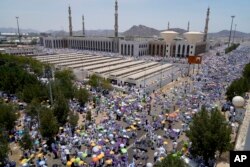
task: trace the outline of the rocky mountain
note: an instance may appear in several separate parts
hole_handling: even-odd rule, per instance
[[[139,26],[134,25],[128,30],[122,33],[118,33],[122,36],[136,36],[147,37],[160,36],[160,32],[165,31],[167,30],[159,30],[142,25],[137,25]],[[114,30],[86,30],[86,32],[85,32],[87,36],[97,36],[110,37],[114,36]],[[210,38],[211,37],[228,37],[230,32],[229,30],[224,30],[214,33],[209,33]],[[53,36],[68,36],[69,33],[65,31],[61,30],[50,30],[45,32],[48,33],[52,35]],[[8,27],[10,28],[8,28],[0,27],[0,32],[5,33],[15,33],[17,32],[17,28]],[[23,33],[36,34],[40,33],[39,31],[32,29],[20,29],[20,32]],[[246,37],[250,38],[250,33],[246,33],[238,31],[236,31],[235,36],[236,37]],[[172,28],[168,30],[175,31],[181,33],[181,34],[186,32],[186,30],[179,28]],[[73,32],[74,36],[82,36],[82,32],[80,29],[79,31],[75,31]]]
[[[224,30],[214,33],[209,33],[209,36],[212,37],[229,37],[230,31],[228,30]],[[235,32],[235,37],[241,37],[239,38],[246,37],[250,37],[250,33],[246,33],[238,31]],[[235,31],[232,31],[232,36],[234,32]]]
[[[138,26],[135,25],[133,26],[128,30],[122,33],[125,36],[134,36],[149,37],[158,36],[160,35],[160,31],[156,29],[148,27],[143,25],[140,25]]]
[[[18,31],[17,28],[10,27],[6,28],[4,27],[0,27],[0,32],[5,33],[16,33]],[[32,29],[20,29],[20,32],[23,33],[38,33],[39,31]]]

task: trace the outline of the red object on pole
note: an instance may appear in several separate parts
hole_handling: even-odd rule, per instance
[[[201,64],[202,58],[201,56],[188,56],[188,63],[191,64]]]

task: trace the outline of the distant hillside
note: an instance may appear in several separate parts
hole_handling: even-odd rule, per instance
[[[149,37],[158,36],[160,35],[160,31],[156,29],[144,26],[145,25],[141,25],[137,26],[135,25],[133,26],[128,30],[122,33],[125,36],[134,36]]]
[[[16,33],[18,31],[17,28],[7,27],[9,28],[1,27],[0,28],[0,32],[5,33]],[[20,32],[23,33],[38,33],[39,31],[32,29],[20,29]]]
[[[85,33],[86,36],[102,36],[107,37],[114,36],[114,30],[86,30]],[[46,33],[50,33],[53,36],[68,36],[69,34],[68,32],[64,31],[60,31],[48,30],[50,31],[46,31]],[[73,36],[82,36],[82,31],[80,30],[78,31],[73,31]]]
[[[125,36],[136,36],[147,37],[160,36],[160,32],[165,31],[167,30],[159,30],[142,25],[135,26],[135,25],[128,30],[124,32],[118,34]],[[87,36],[103,36],[110,37],[114,36],[114,30],[86,30],[86,32],[85,32]],[[214,33],[208,33],[209,37],[228,37],[230,32],[229,30],[224,30]],[[69,33],[65,31],[61,30],[48,30],[50,31],[46,31],[46,33],[50,33],[53,36],[68,36]],[[15,33],[17,32],[17,28],[10,27],[6,28],[4,27],[0,27],[0,32],[3,33]],[[37,30],[31,29],[20,29],[21,34],[22,33],[28,33],[31,35],[38,35],[35,33],[41,33]],[[246,33],[238,31],[236,31],[235,36],[236,37],[246,37],[250,38],[250,33]],[[182,34],[186,32],[186,30],[179,28],[172,28],[168,30],[175,31]],[[74,31],[73,34],[75,36],[82,36],[82,31],[80,30],[78,31]]]
[[[224,30],[214,33],[209,33],[208,35],[211,37],[229,37],[230,31],[228,30]],[[239,38],[246,37],[250,37],[250,33],[246,33],[238,31],[235,32],[235,37],[241,37]],[[234,32],[235,31],[232,31],[232,36]]]
[[[142,25],[136,26],[135,25],[133,26],[128,30],[123,33],[124,36],[138,36],[147,37],[160,36],[160,32],[165,31],[167,30],[159,30],[152,28]],[[179,28],[173,28],[169,29],[171,31],[175,31],[181,34],[187,32],[186,30]]]

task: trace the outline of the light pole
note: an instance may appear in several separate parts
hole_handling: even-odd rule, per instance
[[[16,16],[17,23],[18,33],[19,42],[21,43],[21,38],[19,26],[19,18],[20,17]]]
[[[237,24],[235,24],[235,30],[234,31],[232,43],[234,44],[234,40],[236,31]]]
[[[231,16],[232,19],[231,24],[230,32],[229,36],[229,40],[228,47],[230,46],[231,36],[233,23],[233,18],[234,20],[235,16]]]

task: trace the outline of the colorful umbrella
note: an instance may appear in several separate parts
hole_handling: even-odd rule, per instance
[[[79,161],[79,163],[77,164],[81,165],[85,164],[84,161]]]
[[[70,167],[72,164],[71,160],[70,162],[69,160],[66,165]]]
[[[93,156],[92,161],[95,162],[99,161],[98,157],[94,157]]]
[[[77,157],[74,162],[77,163],[79,163],[81,161],[79,157]]]
[[[82,153],[82,158],[86,158],[87,157],[87,153],[85,152]]]
[[[123,148],[122,147],[121,151],[123,154],[127,153],[127,149]]]
[[[25,164],[28,160],[29,159],[22,159],[21,162],[21,164]]]
[[[99,147],[98,146],[94,146],[96,147],[93,147],[92,151],[96,153],[97,152],[99,151]]]
[[[71,160],[70,160],[72,163],[75,162],[75,158],[71,158]]]
[[[111,165],[113,160],[111,159],[109,159],[105,161],[106,166],[107,165]]]

